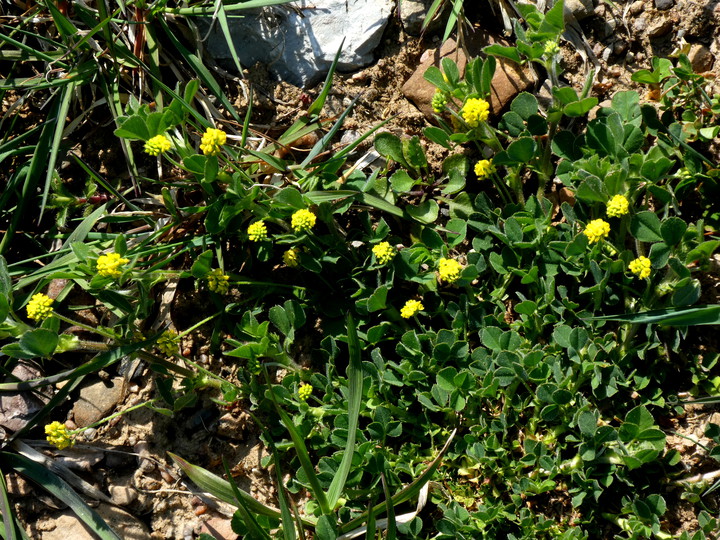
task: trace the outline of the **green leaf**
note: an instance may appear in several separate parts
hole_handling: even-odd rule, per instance
[[[510,109],[518,115],[524,120],[528,120],[530,116],[537,113],[539,109],[537,99],[532,94],[525,92],[521,92],[511,103]]]
[[[673,246],[681,241],[687,229],[687,224],[681,218],[672,216],[662,221],[660,230],[662,238],[668,246]]]
[[[405,159],[402,142],[400,138],[393,134],[388,132],[383,132],[375,136],[374,146],[379,154],[384,157],[392,160],[407,168],[409,166]]]
[[[498,124],[498,129],[507,131],[511,137],[518,137],[526,128],[523,118],[516,112],[512,111],[507,111]]]
[[[212,268],[213,257],[213,253],[211,250],[207,250],[198,256],[191,267],[191,274],[194,278],[199,279],[205,278]]]
[[[286,205],[294,209],[303,209],[307,206],[303,200],[302,194],[294,187],[287,187],[277,192],[273,199],[278,203]]]
[[[659,218],[654,212],[648,211],[643,211],[633,216],[630,227],[630,231],[635,238],[643,242],[656,242],[663,241],[661,230],[661,224]]]
[[[367,302],[367,308],[370,313],[381,310],[386,308],[386,302],[388,290],[387,286],[384,285],[379,287],[374,291],[370,297]]]
[[[638,324],[657,324],[665,326],[684,326],[707,325],[716,325],[720,324],[720,304],[715,304],[690,307],[685,307],[671,308],[649,311],[633,314],[619,315],[587,318],[587,320],[603,320],[623,322]]]
[[[506,151],[509,157],[516,162],[522,164],[527,164],[535,156],[536,144],[533,138],[527,137],[521,137],[509,145]]]
[[[515,304],[514,310],[519,314],[532,315],[536,313],[538,308],[536,302],[528,300]]]
[[[571,117],[580,117],[586,114],[594,107],[598,104],[598,99],[595,97],[589,97],[569,104],[564,107],[563,112],[566,116]]]
[[[138,116],[135,115],[131,116],[125,121],[114,132],[115,136],[133,140],[141,140],[146,141],[150,139],[151,137],[150,133],[144,119]]]
[[[20,347],[26,352],[35,356],[46,358],[52,355],[58,343],[58,337],[57,333],[43,328],[39,328],[26,333],[20,338],[19,343]]]
[[[444,79],[443,74],[440,69],[435,66],[430,66],[425,72],[423,76],[426,80],[441,90],[447,92],[452,91],[449,85]]]
[[[593,437],[597,430],[597,415],[590,411],[583,411],[578,418],[578,426],[582,434],[588,437]]]
[[[513,61],[518,64],[522,64],[522,58],[517,48],[513,47],[502,46],[498,44],[494,44],[484,48],[483,52],[488,55],[495,56],[508,59]]]
[[[434,126],[430,126],[425,128],[423,132],[426,138],[450,150],[452,147],[448,133],[444,130],[438,127]]]
[[[439,207],[436,201],[430,198],[418,206],[407,206],[406,209],[407,213],[414,218],[422,223],[430,224],[437,220],[439,213]]]
[[[390,178],[390,182],[393,189],[394,190],[399,193],[405,193],[411,190],[418,181],[414,179],[404,169],[400,169],[393,174]]]
[[[268,316],[270,320],[273,324],[283,335],[288,336],[292,330],[292,326],[286,313],[284,308],[280,306],[274,306],[268,311]]]

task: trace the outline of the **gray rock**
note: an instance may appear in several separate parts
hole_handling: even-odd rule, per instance
[[[126,512],[120,509],[107,504],[100,504],[95,510],[108,525],[125,540],[150,540],[150,534],[142,523]],[[53,516],[55,523],[55,529],[47,531],[42,531],[36,538],[43,540],[94,540],[98,538],[74,513],[68,510]]]
[[[643,0],[636,0],[636,1],[632,3],[629,7],[629,13],[632,15],[637,15],[643,11],[644,9],[644,4]]]
[[[673,21],[669,19],[659,18],[651,23],[647,30],[648,37],[652,39],[661,37],[666,35],[672,30],[673,26]]]
[[[49,401],[50,397],[38,392],[27,390],[22,391],[2,393],[0,397],[0,426],[16,432],[25,427],[32,417]],[[26,381],[39,378],[43,375],[38,366],[29,360],[20,360],[11,373],[13,377],[7,378],[5,382]],[[48,389],[40,389],[46,392]]]
[[[578,22],[594,14],[594,8],[592,0],[565,0],[564,8],[565,16],[570,12]]]
[[[667,10],[671,8],[674,4],[674,0],[654,0],[654,2],[656,9],[661,10]]]
[[[79,398],[74,405],[73,410],[74,420],[78,427],[85,427],[98,421],[111,413],[118,403],[123,399],[125,391],[125,380],[121,377],[116,377],[107,383],[103,381],[99,381],[93,384],[88,385],[81,389]]]
[[[303,87],[313,86],[324,78],[342,42],[343,46],[337,68],[342,71],[351,71],[364,67],[373,61],[373,52],[379,43],[394,5],[393,0],[300,0],[292,4],[297,8],[282,5],[255,10],[243,11],[243,18],[229,19],[230,32],[234,46],[242,65],[247,68],[258,62],[266,65],[271,73],[279,79]],[[207,54],[227,65],[232,62],[229,48],[219,25],[214,24],[207,39]],[[199,26],[203,36],[207,31],[208,18]]]
[[[413,36],[419,36],[422,30],[422,26],[426,17],[430,3],[426,0],[400,0],[399,7],[400,18],[404,29],[407,34]]]

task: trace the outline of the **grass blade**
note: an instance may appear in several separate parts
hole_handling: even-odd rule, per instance
[[[7,487],[4,473],[0,469],[0,514],[2,515],[4,532],[4,538],[7,540],[17,540],[18,537],[16,533],[16,521],[12,512],[12,507],[9,500],[7,492]]]
[[[707,305],[662,309],[633,314],[606,316],[585,318],[585,320],[602,320],[638,324],[657,324],[663,326],[685,326],[708,325],[716,325],[720,324],[720,304]]]
[[[386,500],[387,526],[386,540],[396,540],[397,535],[396,526],[394,507],[391,503],[391,496],[385,472],[384,470],[381,474],[381,482]],[[383,469],[387,470],[387,462],[383,462]]]
[[[102,540],[120,540],[120,538],[100,516],[82,500],[78,494],[63,480],[50,472],[44,467],[25,457],[8,452],[1,452],[0,459],[20,474],[31,480],[69,506],[74,513]]]
[[[358,427],[363,385],[363,376],[361,356],[361,347],[352,315],[349,312],[346,321],[347,329],[349,356],[349,362],[347,370],[348,386],[348,431],[347,444],[340,464],[327,493],[329,507],[334,508],[342,493],[352,465],[352,461],[355,449],[356,436]]]
[[[253,539],[262,540],[268,540],[270,539],[269,535],[265,532],[251,513],[243,500],[243,498],[227,464],[227,462],[223,457],[223,463],[226,474],[238,504],[238,511],[249,530],[250,535]]]
[[[314,116],[319,114],[324,106],[326,100],[332,85],[332,79],[337,66],[344,43],[344,38],[343,38],[329,70],[320,94],[312,104],[308,107],[307,112],[308,116]]]
[[[435,458],[429,465],[427,469],[410,484],[392,497],[391,502],[394,507],[406,501],[419,494],[422,489],[431,478],[439,466],[442,458],[448,449],[457,432],[455,428],[443,447]],[[345,534],[366,522],[370,513],[376,514],[382,512],[385,508],[386,503],[383,502],[341,526],[340,531]]]

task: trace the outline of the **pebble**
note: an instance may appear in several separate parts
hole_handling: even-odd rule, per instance
[[[616,41],[613,45],[613,53],[616,55],[621,55],[628,47],[628,45],[626,41],[620,40],[621,41]]]
[[[633,24],[633,28],[635,32],[642,32],[646,29],[647,25],[646,19],[643,17],[639,17],[641,18],[636,19]]]
[[[674,4],[674,0],[654,0],[655,7],[659,10],[667,10],[671,8]]]
[[[632,15],[637,15],[643,11],[644,9],[644,4],[643,0],[636,0],[636,1],[632,3],[629,7],[629,13]]]
[[[109,488],[109,489],[112,502],[120,506],[127,506],[137,499],[138,495],[137,491],[129,486],[116,485]]]
[[[696,73],[700,73],[712,70],[714,62],[714,58],[712,53],[705,45],[695,43],[697,44],[692,44],[688,53],[688,57],[692,65],[693,69]]]
[[[231,520],[226,518],[218,517],[211,517],[211,518],[203,522],[200,528],[200,533],[208,534],[218,540],[236,540],[238,536],[232,529]]]
[[[619,66],[613,66],[609,68],[608,73],[611,76],[615,78],[619,78],[622,74],[622,68]]]
[[[98,381],[81,389],[79,398],[75,403],[73,409],[73,417],[76,424],[81,427],[87,426],[100,420],[112,412],[119,402],[123,399],[125,392],[125,380],[121,377],[116,377],[107,383],[103,381]]]
[[[636,56],[634,52],[631,51],[627,53],[625,58],[626,62],[630,64],[634,62],[636,58]]]
[[[663,36],[667,34],[671,30],[673,26],[673,22],[671,20],[662,18],[655,21],[649,26],[647,30],[647,34],[649,38],[658,38]]]

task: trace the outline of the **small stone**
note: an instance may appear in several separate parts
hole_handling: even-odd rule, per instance
[[[613,45],[613,53],[616,55],[620,55],[628,48],[628,44],[626,41],[620,40],[621,41],[616,41]]]
[[[634,21],[633,26],[634,31],[639,33],[644,31],[645,30],[647,26],[647,22],[645,18],[646,17],[640,17]]]
[[[688,57],[692,65],[693,69],[696,73],[703,73],[712,69],[714,62],[714,58],[710,50],[705,45],[695,43],[697,44],[692,44],[688,53]]]
[[[125,379],[121,377],[115,377],[108,383],[101,381],[88,385],[81,389],[79,398],[73,408],[74,421],[79,427],[84,427],[94,423],[109,415],[123,398],[125,393]]]
[[[643,11],[644,9],[644,4],[643,0],[636,0],[636,1],[632,3],[629,7],[629,13],[632,15],[637,15]]]
[[[150,535],[145,526],[138,520],[123,510],[108,504],[100,504],[95,510],[106,523],[122,538],[137,540],[150,540]],[[38,536],[39,540],[94,540],[98,538],[72,511],[65,511],[52,517],[56,527],[49,531],[44,531]]]
[[[109,488],[111,499],[113,503],[122,506],[127,506],[137,499],[138,495],[136,490],[128,486],[118,485],[114,485]]]
[[[654,2],[656,9],[661,10],[667,10],[671,8],[674,4],[674,0],[654,0]]]
[[[12,391],[3,393],[0,397],[0,426],[16,432],[25,427],[31,418],[50,400],[48,396],[30,391]],[[11,373],[13,378],[8,378],[5,382],[25,381],[39,378],[43,375],[39,368],[30,360],[20,360]]]
[[[672,30],[673,26],[673,22],[669,19],[659,18],[659,19],[651,23],[647,30],[647,34],[650,39],[662,37]]]
[[[581,21],[587,18],[593,14],[594,8],[592,0],[565,0],[564,9],[565,18],[567,19],[570,13],[577,21]]]
[[[241,440],[245,438],[245,434],[244,429],[247,423],[247,421],[243,419],[235,417],[232,413],[227,413],[218,419],[217,430],[217,434],[220,436]]]
[[[230,519],[219,517],[212,517],[201,524],[199,532],[207,534],[214,537],[217,540],[236,540],[239,536],[233,532]]]
[[[609,68],[608,73],[611,77],[618,78],[622,75],[622,68],[619,66],[617,66],[616,65]]]
[[[420,36],[428,7],[425,2],[418,0],[402,0],[399,11],[401,22],[406,33],[411,36]]]
[[[625,59],[628,64],[632,64],[635,61],[636,57],[635,53],[634,53],[631,51],[626,54]]]

